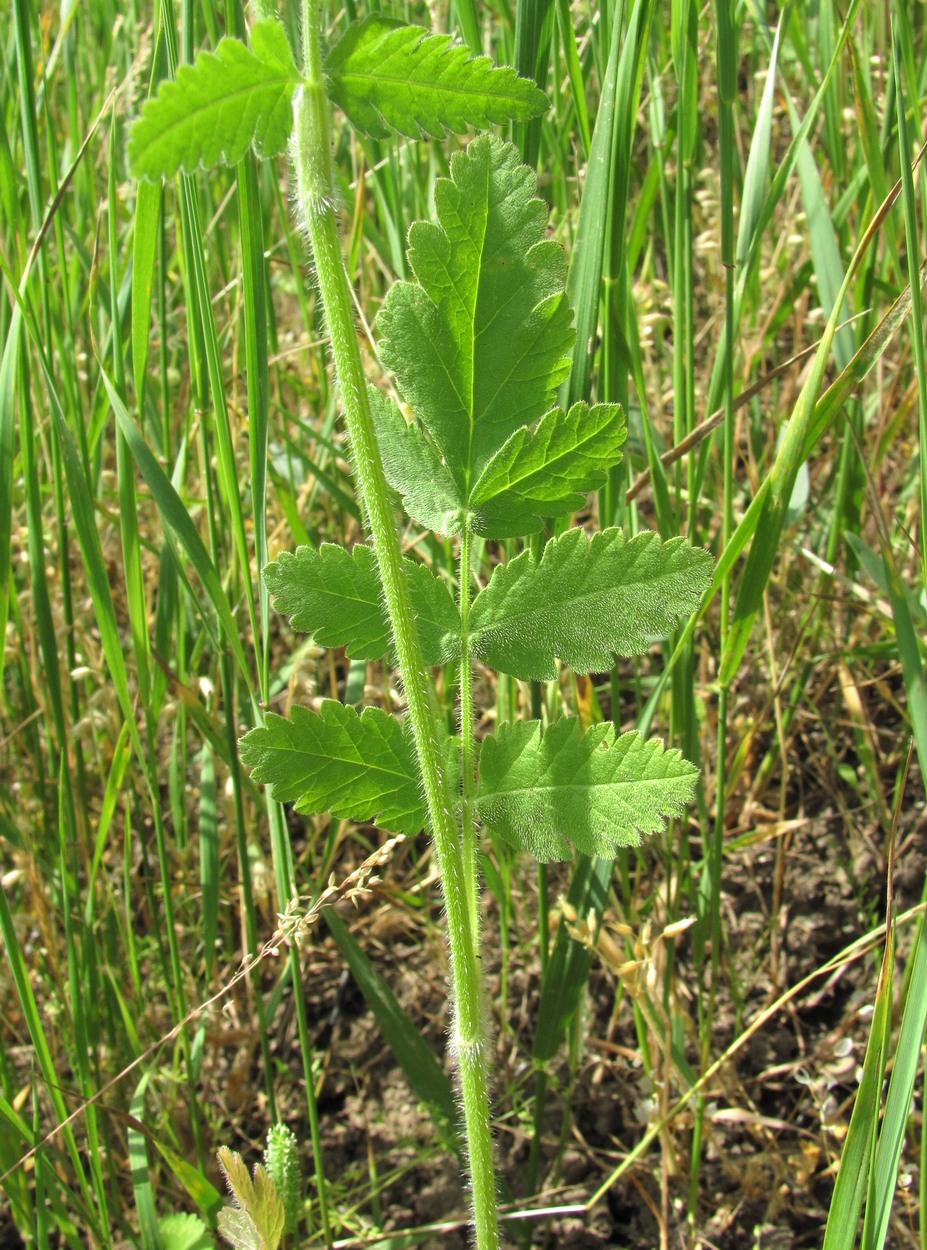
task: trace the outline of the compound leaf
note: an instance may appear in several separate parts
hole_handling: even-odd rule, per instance
[[[390,651],[390,633],[374,550],[360,543],[350,551],[335,544],[322,544],[319,550],[301,545],[294,554],[284,553],[264,569],[264,578],[278,611],[287,616],[296,630],[312,634],[319,646],[346,647],[349,658],[380,659]],[[406,559],[405,565],[425,663],[437,665],[457,658],[460,648],[460,616],[448,586],[422,565]]]
[[[643,836],[664,829],[667,818],[680,815],[693,793],[697,770],[674,749],[667,750],[657,738],[646,741],[635,731],[616,737],[612,724],[595,725],[582,734],[578,718],[565,718],[552,723],[542,735],[540,721],[508,724],[482,743],[476,813],[483,824],[515,846],[529,851],[541,862],[570,858],[574,850],[583,854],[613,857],[617,847],[637,845]]]
[[[464,504],[483,466],[519,426],[536,422],[548,410],[554,389],[569,372],[569,354],[573,341],[572,314],[564,294],[565,260],[561,246],[545,237],[547,208],[536,196],[536,175],[519,161],[518,149],[491,136],[481,136],[451,160],[451,178],[438,180],[434,191],[438,224],[417,221],[409,232],[409,261],[419,283],[399,282],[391,288],[378,319],[381,356],[456,482]]]
[[[416,422],[407,422],[395,403],[370,385],[367,390],[386,477],[390,486],[402,495],[404,508],[409,517],[430,530],[443,535],[457,534],[462,530],[464,511],[459,489],[452,476]]]
[[[274,800],[294,803],[299,812],[329,812],[335,817],[361,821],[372,820],[392,832],[414,834],[425,825],[420,786],[410,741],[400,722],[379,708],[367,707],[361,713],[334,700],[324,700],[319,713],[294,705],[290,719],[268,713],[264,725],[251,730],[240,741],[241,760],[251,769],[255,781],[269,785]]]
[[[546,111],[550,102],[530,79],[520,77],[509,67],[494,67],[487,56],[472,57],[468,48],[462,45],[451,46],[450,35],[430,35],[420,27],[406,25],[373,13],[364,20],[350,26],[326,58],[325,69],[331,98],[341,107],[356,128],[372,138],[386,139],[394,130],[417,139],[423,134],[442,139],[448,130],[461,134],[469,128],[483,129],[512,120],[526,121]]]
[[[603,485],[607,471],[621,459],[619,449],[627,434],[624,412],[618,404],[599,404],[588,407],[584,401],[573,405],[566,415],[558,408],[545,415],[533,431],[522,426],[487,463],[473,489],[470,500],[475,533],[494,539],[521,536],[541,529],[546,518],[564,515],[582,506],[585,495]]]
[[[284,1230],[285,1222],[285,1211],[274,1184],[264,1167],[259,1164],[254,1167],[253,1181],[240,1155],[222,1146],[217,1153],[220,1165],[232,1193],[239,1205],[235,1207],[224,1207],[218,1214],[219,1231],[238,1250],[277,1250]]]
[[[215,52],[201,50],[193,65],[179,65],[176,80],[163,80],[156,95],[148,100],[130,132],[128,151],[132,174],[151,178],[170,177],[180,169],[191,171],[201,165],[209,168],[221,163],[232,164],[240,160],[252,144],[260,155],[273,156],[286,148],[293,125],[292,98],[300,80],[282,24],[269,20],[256,23],[251,31],[251,50],[238,39],[227,37],[220,41]]]
[[[629,540],[620,529],[609,528],[590,537],[577,528],[547,542],[539,562],[528,549],[507,564],[496,567],[486,587],[475,597],[470,616],[472,650],[479,659],[498,671],[523,679],[552,679],[556,674],[555,658],[581,673],[611,668],[613,655],[634,655],[646,649],[653,637],[665,635],[678,621],[694,610],[709,579],[711,555],[678,537],[663,544],[655,533],[643,533]]]

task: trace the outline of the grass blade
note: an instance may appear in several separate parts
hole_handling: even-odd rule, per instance
[[[145,1136],[130,1122],[128,1129],[129,1164],[132,1186],[138,1218],[142,1250],[162,1250],[159,1232]],[[142,1122],[144,1118],[144,1102],[150,1074],[146,1073],[139,1082],[134,1092],[130,1106],[130,1114],[135,1121]]]
[[[13,308],[0,363],[0,638],[5,637],[9,611],[12,546],[14,447],[15,403],[17,391],[16,380],[22,319],[20,307],[17,303]],[[2,682],[6,648],[0,645],[0,682]]]
[[[615,22],[587,165],[586,177],[573,244],[566,289],[576,317],[576,343],[573,350],[573,368],[560,393],[560,404],[566,411],[578,400],[588,397],[599,315],[600,294],[608,211],[608,190],[611,171],[621,42],[619,25]]]
[[[120,430],[126,441],[137,466],[154,498],[166,530],[173,538],[178,550],[184,552],[193,566],[222,625],[242,674],[247,680],[249,668],[219,576],[178,494],[132,421],[126,409],[105,373],[103,379]],[[204,616],[204,623],[210,628],[208,618]]]
[[[847,1133],[843,1143],[838,1173],[832,1196],[822,1250],[852,1250],[856,1246],[859,1216],[871,1177],[879,1123],[880,1097],[884,1079],[891,1022],[894,958],[894,928],[890,923],[886,927],[886,939],[862,1072]]]
[[[840,319],[839,312],[858,266],[876,236],[880,221],[890,209],[898,190],[897,186],[875,215],[862,236],[836,296],[808,378],[795,405],[775,461],[763,484],[765,496],[756,530],[760,537],[752,546],[738,592],[733,620],[721,664],[721,684],[731,681],[738,668],[749,638],[775,558],[791,495],[799,469],[804,462],[809,431],[817,427],[815,419],[820,389]],[[742,523],[731,542],[737,539]]]

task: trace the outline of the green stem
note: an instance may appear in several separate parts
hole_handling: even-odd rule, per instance
[[[337,224],[328,101],[322,72],[318,0],[303,0],[304,83],[296,97],[294,158],[298,201],[311,248],[336,371],[341,391],[344,417],[354,456],[354,473],[373,539],[418,761],[446,907],[454,1015],[452,1045],[458,1067],[466,1136],[477,1250],[491,1250],[498,1245],[495,1181],[488,1099],[487,1046],[482,979],[469,903],[476,887],[468,882],[457,812],[457,797],[449,782],[446,764],[448,742],[431,679],[424,665],[404,571],[398,532],[371,418],[350,293]]]
[[[459,598],[461,624],[460,702],[462,824],[462,852],[465,881],[467,885],[471,932],[478,952],[479,938],[477,847],[477,837],[473,806],[475,795],[476,767],[475,728],[473,690],[473,670],[469,631],[472,531],[467,523],[461,535],[460,554]]]

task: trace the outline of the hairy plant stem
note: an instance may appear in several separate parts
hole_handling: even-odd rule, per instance
[[[459,603],[461,622],[460,699],[462,825],[462,850],[465,880],[468,887],[468,903],[472,935],[477,953],[479,948],[478,883],[477,862],[477,834],[473,807],[476,776],[475,725],[473,694],[473,671],[470,641],[469,618],[471,587],[472,529],[467,519],[461,537],[459,577]]]
[[[322,73],[319,0],[303,0],[304,83],[295,100],[294,160],[298,203],[310,244],[337,377],[341,388],[344,417],[354,456],[354,472],[376,554],[419,766],[447,913],[453,1008],[452,1047],[457,1061],[466,1140],[477,1250],[493,1250],[499,1243],[488,1091],[486,1030],[481,969],[477,950],[475,857],[464,852],[464,839],[457,815],[458,798],[447,776],[448,743],[430,675],[424,665],[402,562],[400,541],[371,417],[336,215],[328,99]]]

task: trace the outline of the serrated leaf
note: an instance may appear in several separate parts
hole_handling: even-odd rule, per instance
[[[407,422],[395,403],[370,385],[368,389],[371,410],[386,477],[390,486],[402,495],[404,509],[410,518],[427,528],[442,535],[453,535],[461,532],[464,512],[459,489],[448,469],[437,454],[416,422]]]
[[[330,812],[333,816],[361,821],[370,820],[393,832],[413,834],[423,829],[424,817],[419,782],[410,741],[399,721],[379,709],[368,707],[361,713],[334,700],[325,700],[318,714],[304,707],[293,707],[290,719],[268,713],[265,724],[248,732],[240,741],[241,760],[251,769],[254,779],[269,786],[274,800],[294,803],[300,812]]]
[[[158,1232],[160,1239],[161,1250],[214,1250],[214,1242],[204,1221],[194,1214],[186,1212],[166,1214],[158,1219]]]
[[[274,1183],[264,1167],[259,1164],[254,1167],[253,1187],[255,1198],[255,1205],[250,1214],[262,1240],[262,1250],[276,1250],[284,1231],[286,1216],[282,1201],[276,1191]]]
[[[237,1152],[232,1152],[228,1147],[222,1146],[217,1152],[219,1164],[231,1193],[243,1209],[247,1209],[254,1198],[252,1182],[242,1158]]]
[[[283,25],[271,20],[256,23],[251,31],[251,50],[238,39],[227,37],[220,41],[215,52],[201,50],[193,65],[179,65],[176,80],[163,80],[156,95],[148,100],[129,134],[128,153],[132,175],[152,178],[173,176],[180,168],[189,172],[200,166],[210,168],[221,163],[232,164],[240,160],[252,145],[261,156],[273,156],[286,148],[293,125],[292,97],[301,79],[292,58]]]
[[[582,734],[578,718],[565,718],[552,723],[542,735],[540,721],[508,724],[482,743],[476,812],[485,827],[544,862],[569,858],[573,852],[613,857],[617,847],[637,845],[643,836],[665,829],[666,818],[679,816],[692,796],[698,771],[674,749],[667,750],[657,738],[646,741],[634,731],[616,738],[612,724],[595,725]]]
[[[240,1155],[222,1146],[217,1153],[221,1169],[226,1177],[230,1190],[240,1206],[223,1208],[218,1215],[218,1226],[224,1237],[239,1250],[277,1250],[284,1230],[285,1212],[272,1180],[262,1165],[256,1164],[252,1180]]]
[[[554,389],[569,372],[569,352],[573,343],[572,314],[564,296],[565,260],[561,246],[545,237],[547,208],[536,196],[536,175],[519,161],[517,149],[491,136],[482,136],[451,160],[451,179],[439,179],[434,190],[438,224],[418,221],[409,232],[409,260],[419,283],[399,282],[390,290],[378,320],[381,355],[453,477],[465,504],[483,466],[519,426],[536,422],[549,407]]]
[[[331,99],[341,107],[356,128],[372,138],[387,139],[393,130],[417,139],[423,134],[442,139],[448,130],[460,134],[470,128],[480,129],[514,120],[526,121],[548,110],[548,99],[530,79],[520,77],[509,67],[494,67],[487,56],[472,57],[468,47],[452,44],[450,35],[431,35],[420,27],[406,25],[373,13],[364,20],[351,25],[326,58],[325,69]]]
[[[236,1207],[225,1207],[217,1214],[217,1226],[222,1237],[237,1250],[262,1250],[260,1237],[252,1220],[244,1210]]]
[[[565,414],[558,408],[545,415],[534,430],[519,428],[487,463],[473,489],[470,501],[475,533],[497,539],[521,536],[541,529],[546,519],[578,510],[585,501],[585,495],[603,485],[607,471],[621,459],[620,447],[627,434],[624,412],[618,404],[598,404],[590,407],[579,401]]]
[[[296,630],[313,635],[320,646],[346,646],[350,658],[379,659],[385,655],[388,647],[388,628],[382,603],[382,592],[372,549],[359,545],[349,550],[333,544],[324,544],[318,549],[302,546],[294,553],[284,552],[263,570],[263,578],[273,598],[277,611],[288,617]]]
[[[299,547],[295,554],[283,553],[263,571],[264,578],[278,611],[287,616],[295,629],[311,634],[319,645],[330,647],[346,646],[349,658],[380,659],[390,651],[390,632],[374,550],[360,543],[350,551],[334,544],[322,544],[320,548]],[[448,586],[422,565],[405,559],[405,568],[425,662],[434,665],[446,663],[460,655],[460,616]]]
[[[573,529],[547,543],[539,561],[527,549],[506,565],[497,565],[487,586],[475,597],[470,614],[472,652],[488,666],[521,679],[553,679],[558,658],[579,673],[610,669],[614,655],[633,655],[645,650],[653,638],[665,635],[677,622],[695,609],[707,584],[711,566],[710,554],[678,538],[663,544],[655,533],[643,533],[629,540],[620,529],[610,528],[589,537],[580,529]]]

